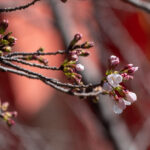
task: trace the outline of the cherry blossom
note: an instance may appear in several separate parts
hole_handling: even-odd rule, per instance
[[[113,107],[113,111],[117,114],[121,114],[126,107],[127,106],[131,105],[131,102],[124,100],[126,99],[121,98],[120,100],[119,98],[119,101],[115,103]]]
[[[140,68],[138,67],[134,67],[134,65],[132,64],[128,64],[121,70],[116,70],[116,68],[119,63],[119,59],[117,56],[113,55],[111,55],[108,60],[109,64],[109,68],[106,72],[106,76],[102,81],[103,89],[106,90],[106,94],[107,94],[111,97],[112,97],[114,105],[113,107],[113,111],[117,114],[121,114],[126,107],[130,105],[137,100],[137,97],[135,93],[130,91],[125,87],[124,82],[128,81],[129,79],[133,79],[133,76],[135,72]]]
[[[113,74],[111,74],[107,76],[107,80],[110,85],[115,88],[115,87],[119,86],[119,83],[121,83],[123,79],[123,77],[119,74],[111,73]]]

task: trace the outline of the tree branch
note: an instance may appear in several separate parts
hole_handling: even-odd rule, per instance
[[[58,70],[56,71],[61,70],[59,66],[59,68],[57,67],[53,67],[42,65],[36,63],[32,63],[22,60],[15,58],[7,58],[3,57],[4,60],[10,61],[14,61],[18,63],[19,63],[33,67],[36,67],[42,69],[54,70]]]
[[[33,0],[33,1],[27,4],[20,6],[12,8],[2,8],[0,9],[0,13],[5,12],[10,12],[20,10],[25,9],[31,6],[32,5],[33,5],[37,2],[41,0]]]
[[[12,55],[10,55],[0,56],[0,60],[1,64],[5,65],[5,68],[4,66],[0,66],[0,70],[2,71],[9,72],[19,75],[24,76],[28,78],[41,80],[41,81],[50,86],[56,89],[57,90],[67,94],[73,95],[81,97],[94,96],[101,94],[104,94],[105,92],[101,87],[100,89],[101,83],[93,85],[92,84],[84,85],[76,85],[68,83],[63,83],[55,79],[44,76],[41,74],[34,72],[31,71],[27,69],[21,67],[15,64],[11,63],[11,61],[14,61],[18,63],[23,63],[21,64],[27,65],[44,69],[60,70],[59,68],[51,67],[38,64],[32,63],[18,59],[15,57],[11,57],[14,56],[12,52]],[[46,53],[49,54],[56,54],[59,52],[55,52],[53,53]],[[90,89],[88,88],[92,89],[88,92],[87,93],[87,89]],[[98,88],[99,86],[99,90],[95,90],[97,86]],[[36,54],[34,53],[27,53],[27,54]],[[24,55],[26,55],[26,53],[24,53],[22,54]],[[42,53],[42,55],[45,55],[45,53]],[[15,53],[16,55],[18,54],[16,53]],[[20,54],[21,56],[21,53],[19,53]],[[7,66],[9,67],[6,67]],[[12,68],[9,68],[10,67]]]
[[[40,56],[47,55],[52,55],[63,54],[67,53],[63,50],[59,50],[55,52],[38,52],[40,51],[34,52],[28,52],[30,53],[24,52],[17,52],[9,53],[8,55],[4,55],[7,57],[18,56],[20,55],[21,56],[36,55]]]

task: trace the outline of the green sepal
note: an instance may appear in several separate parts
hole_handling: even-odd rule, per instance
[[[5,46],[9,45],[9,41],[2,39],[0,40],[0,44]]]

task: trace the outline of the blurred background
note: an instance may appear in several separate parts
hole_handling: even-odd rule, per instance
[[[29,52],[37,50],[39,47],[43,47],[46,51],[56,51],[61,49],[65,49],[68,44],[73,37],[75,33],[79,32],[83,34],[83,40],[95,41],[95,47],[91,49],[91,55],[87,58],[81,59],[80,62],[85,65],[85,70],[83,76],[85,83],[96,83],[101,80],[107,68],[107,59],[112,54],[121,58],[121,65],[132,63],[136,66],[139,66],[139,71],[136,73],[133,81],[128,82],[127,87],[132,91],[137,92],[138,100],[133,105],[127,108],[120,116],[113,113],[111,99],[106,96],[101,96],[98,104],[88,100],[81,100],[76,97],[66,95],[55,90],[39,81],[29,79],[8,73],[0,73],[0,96],[2,101],[9,101],[12,108],[18,111],[19,115],[15,126],[10,129],[1,120],[0,125],[0,150],[150,150],[150,75],[150,15],[120,0],[70,0],[66,3],[62,3],[58,0],[44,0],[39,2],[27,9],[10,13],[0,13],[0,19],[9,19],[9,26],[8,31],[13,31],[13,35],[18,39],[13,51],[20,51]],[[19,6],[31,2],[28,0],[20,1],[14,0],[0,0],[0,8]],[[40,72],[48,76],[57,78],[63,81],[65,76],[60,72],[54,71],[50,71],[34,69],[33,71]],[[50,66],[60,66],[64,58],[61,56],[48,57]]]

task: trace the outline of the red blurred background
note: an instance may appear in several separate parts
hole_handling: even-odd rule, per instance
[[[43,47],[46,51],[56,51],[60,49],[65,49],[67,45],[75,33],[79,32],[83,34],[83,40],[95,41],[95,47],[91,51],[90,57],[79,60],[85,65],[84,81],[88,83],[96,83],[100,81],[107,67],[107,59],[112,54],[119,56],[123,65],[127,63],[132,63],[140,68],[136,74],[134,80],[127,84],[128,88],[137,93],[138,100],[135,104],[129,107],[119,116],[113,113],[111,101],[107,96],[100,96],[100,103],[94,103],[90,101],[84,101],[77,98],[60,93],[51,88],[39,81],[29,79],[8,73],[0,72],[0,96],[3,101],[10,101],[12,109],[16,109],[19,113],[17,124],[11,130],[1,123],[0,130],[0,149],[3,150],[35,150],[89,150],[150,150],[150,102],[149,98],[150,94],[150,61],[149,63],[150,55],[150,28],[150,18],[149,14],[119,0],[69,0],[66,4],[62,3],[58,0],[44,0],[39,2],[27,9],[10,13],[0,13],[0,19],[9,19],[9,31],[13,31],[13,35],[18,39],[13,51],[20,51],[29,52],[37,50],[39,47]],[[29,2],[28,0],[22,1],[0,0],[1,8],[18,6]],[[50,66],[59,66],[63,60],[63,56],[52,56],[48,57]],[[64,77],[61,72],[41,70],[41,73],[48,76],[58,78],[64,81]],[[38,68],[33,70],[39,72]]]

